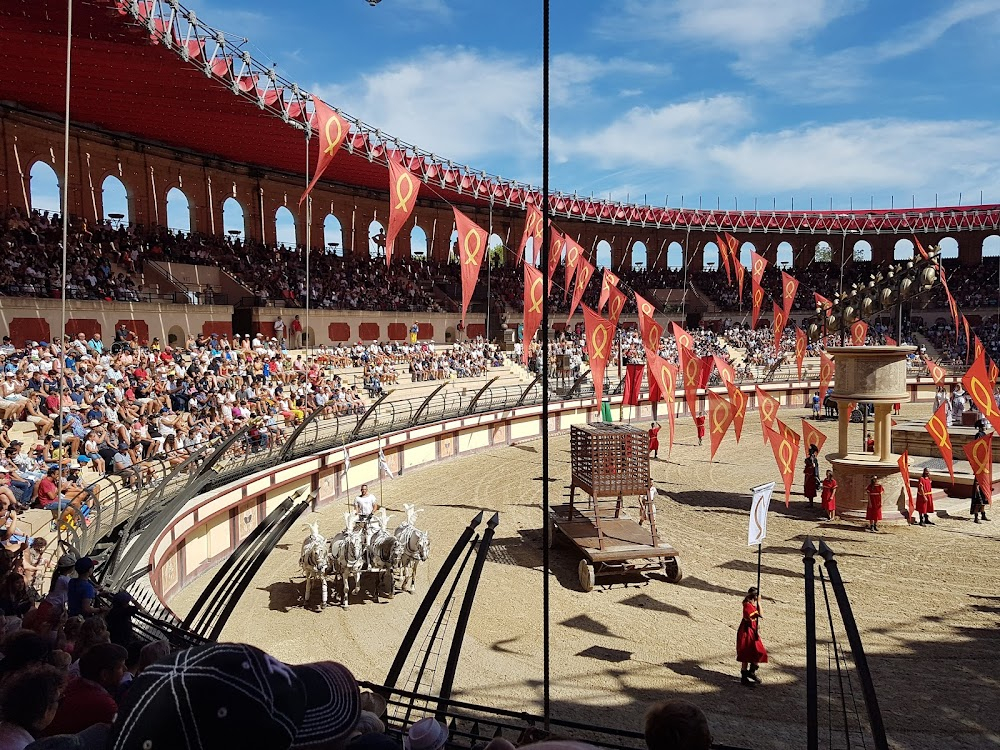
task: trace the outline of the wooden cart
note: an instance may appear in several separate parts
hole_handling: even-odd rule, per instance
[[[554,543],[558,532],[564,535],[584,556],[579,565],[580,584],[585,591],[592,590],[598,576],[661,570],[671,582],[679,582],[682,576],[677,550],[658,536],[655,514],[648,492],[650,486],[648,436],[647,432],[626,425],[602,423],[571,427],[572,476],[569,503],[552,508],[550,512],[550,543]],[[635,521],[622,510],[624,496],[638,496],[641,518]],[[582,502],[576,502],[577,487],[589,497]]]

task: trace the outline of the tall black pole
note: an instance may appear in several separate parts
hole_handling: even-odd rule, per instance
[[[819,547],[820,554],[824,559],[826,568],[840,612],[860,681],[876,750],[889,750],[884,724],[866,656],[861,639],[860,634],[833,551],[821,539]]]
[[[762,543],[758,543],[757,568],[757,579],[756,586],[759,593],[761,582],[761,572],[762,550]]]
[[[543,587],[543,708],[544,727],[547,732],[550,727],[550,632],[549,606],[550,592],[549,569],[550,528],[549,519],[549,434],[548,427],[549,405],[548,365],[549,339],[549,298],[547,294],[543,297],[541,326],[543,331],[541,352],[542,368],[542,411],[541,415],[542,449],[542,475]],[[550,0],[544,0],[543,11],[543,132],[542,165],[542,214],[543,228],[541,268],[548,270],[550,249],[549,206],[549,65],[550,51],[549,46]]]
[[[807,723],[807,750],[818,750],[818,685],[816,619],[815,612],[815,546],[808,536],[802,546],[805,580],[806,661]]]

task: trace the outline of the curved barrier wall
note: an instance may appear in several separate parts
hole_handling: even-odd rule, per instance
[[[347,501],[355,487],[378,480],[378,453],[380,445],[392,471],[404,477],[408,472],[444,460],[539,437],[541,433],[541,406],[536,404],[436,420],[432,423],[373,435],[264,468],[197,495],[175,510],[141,561],[149,566],[149,585],[165,605],[178,592],[231,553],[284,498],[297,491],[315,492],[315,507]],[[593,397],[551,403],[547,431],[552,434],[601,417]],[[784,407],[805,409],[816,382],[761,386]],[[640,421],[653,419],[653,405],[647,401],[635,407],[623,406],[619,395],[611,400],[616,417]],[[907,383],[910,402],[932,401],[935,387],[930,378],[916,378]],[[748,409],[757,408],[753,386],[743,386],[749,396]],[[319,439],[297,442],[297,451],[308,451],[310,443],[327,442]],[[682,399],[677,399],[678,415],[688,413]],[[351,458],[349,472],[344,472],[345,449]]]

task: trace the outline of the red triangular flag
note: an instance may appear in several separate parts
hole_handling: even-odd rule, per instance
[[[533,240],[533,251],[536,262],[540,255],[544,224],[541,212],[535,205],[528,205],[526,211],[525,225],[523,230],[522,235],[516,254],[516,263],[522,263],[526,246],[529,237]]]
[[[541,271],[530,264],[524,263],[524,317],[522,343],[522,363],[527,366],[531,342],[540,325],[542,317],[542,308],[544,297],[544,283]]]
[[[734,427],[737,443],[740,441],[746,412],[747,396],[735,383],[726,382],[727,391],[731,402],[734,408]]]
[[[924,427],[931,436],[935,444],[939,449],[949,470],[952,481],[954,483],[953,458],[953,450],[947,428],[947,421],[946,410],[949,404],[945,401],[938,409]]]
[[[465,318],[467,310],[472,298],[484,257],[487,251],[487,232],[472,221],[456,208],[453,208],[458,235],[459,259],[461,271],[462,293],[462,323],[465,328]]]
[[[585,304],[581,306],[584,314],[587,351],[597,404],[600,409],[603,393],[604,373],[610,354],[614,336],[614,328],[608,320],[603,318]]]
[[[595,268],[586,258],[581,257],[579,261],[578,269],[575,275],[572,303],[567,318],[567,326],[582,299],[590,280],[594,274]]]
[[[620,279],[607,268],[603,268],[602,287],[597,309],[598,313],[602,310],[605,304],[610,298],[610,288],[618,286]]]
[[[708,403],[709,411],[708,418],[711,447],[710,460],[713,460],[729,426],[733,420],[735,412],[733,405],[723,397],[713,391],[708,391]]]
[[[389,220],[386,235],[385,253],[387,265],[391,264],[391,258],[396,238],[408,220],[414,210],[419,189],[419,181],[402,165],[390,159],[388,165],[390,184],[389,196],[390,200]]]
[[[305,191],[300,198],[299,205],[304,201],[324,172],[330,162],[338,152],[341,145],[348,132],[349,127],[346,121],[330,107],[316,97],[312,97],[315,110],[314,118],[319,136],[319,151],[315,173]]]

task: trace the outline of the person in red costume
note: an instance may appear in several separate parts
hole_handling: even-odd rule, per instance
[[[834,520],[836,509],[836,496],[837,484],[832,470],[827,470],[825,478],[822,483],[822,494],[821,496],[822,508],[828,515],[827,520],[831,521]]]
[[[658,449],[659,447],[658,434],[660,430],[660,425],[653,421],[649,430],[649,451],[653,454],[654,458],[658,458]]]
[[[760,663],[766,663],[768,659],[767,651],[759,635],[759,620],[762,616],[759,607],[759,593],[757,587],[751,587],[744,598],[743,603],[743,615],[737,634],[737,659],[741,664],[741,683],[749,686],[763,682],[757,674]]]
[[[869,524],[868,529],[873,532],[878,532],[877,522],[882,520],[882,500],[884,489],[879,483],[876,476],[872,476],[870,483],[866,489],[867,500],[866,519]]]
[[[920,526],[931,525],[936,525],[929,519],[929,514],[935,512],[932,494],[932,485],[928,469],[925,467],[917,485],[916,510],[920,518],[919,523]]]
[[[694,419],[697,430],[698,444],[701,447],[705,433],[706,415],[700,411]]]

